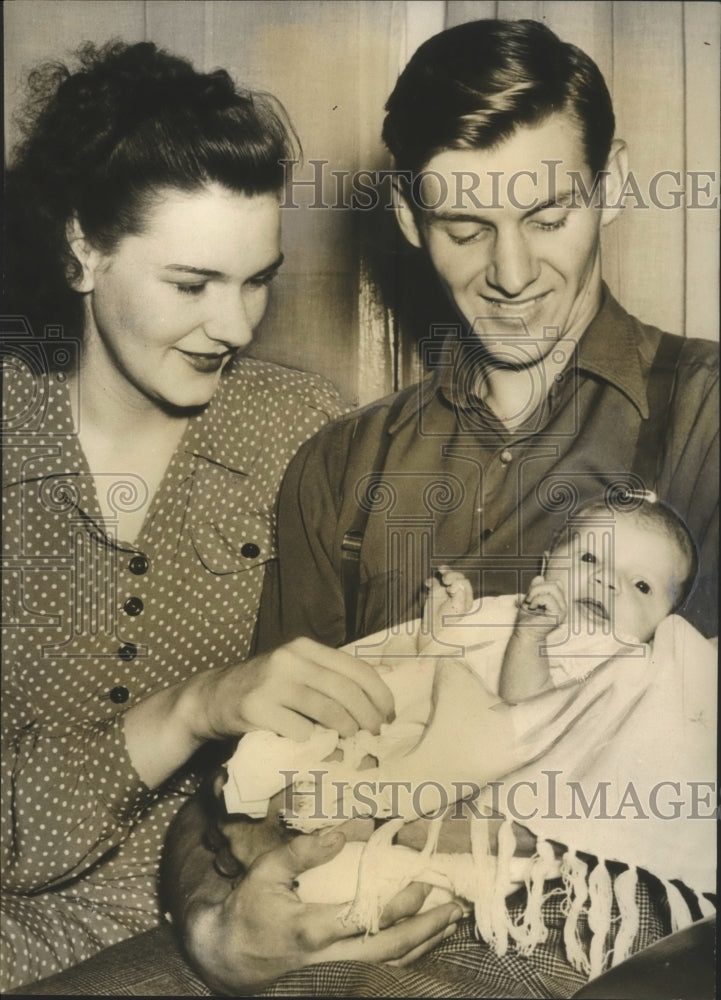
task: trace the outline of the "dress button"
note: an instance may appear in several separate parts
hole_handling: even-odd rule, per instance
[[[125,612],[130,616],[134,617],[140,614],[144,608],[144,603],[140,598],[133,596],[126,600],[123,606]]]
[[[128,689],[122,686],[116,686],[110,691],[109,696],[111,701],[117,704],[125,703],[129,697],[129,693]]]
[[[137,646],[133,643],[126,643],[120,647],[117,654],[120,659],[127,661],[133,660],[137,654]]]
[[[260,549],[258,545],[252,542],[246,542],[241,549],[241,554],[244,558],[251,559],[257,558],[260,553]]]
[[[507,465],[511,462],[513,457],[511,451],[507,449],[503,450],[500,455],[500,460],[503,465]]]
[[[131,572],[136,575],[142,575],[146,573],[149,567],[149,561],[145,555],[137,554],[130,559],[128,567]]]

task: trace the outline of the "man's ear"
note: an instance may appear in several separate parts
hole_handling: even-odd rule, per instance
[[[393,204],[398,224],[404,236],[411,245],[417,248],[423,247],[423,241],[414,216],[409,203],[402,191],[399,183],[394,183],[392,188],[393,192]]]
[[[614,139],[605,168],[606,173],[605,186],[604,206],[602,210],[601,221],[602,226],[607,225],[615,219],[623,209],[621,197],[626,179],[628,175],[628,159],[626,143],[622,140]]]
[[[86,293],[92,291],[95,286],[95,272],[101,256],[99,252],[93,248],[85,236],[77,216],[73,216],[66,225],[66,236],[70,249],[80,268],[80,274],[74,273],[68,273],[67,278],[72,288],[77,292]]]

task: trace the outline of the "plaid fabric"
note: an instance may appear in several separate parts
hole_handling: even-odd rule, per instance
[[[475,937],[472,919],[463,920],[455,934],[409,968],[358,962],[326,963],[285,975],[257,996],[437,997],[570,998],[586,983],[585,977],[574,970],[566,960],[563,942],[564,912],[562,886],[559,880],[546,883],[547,898],[542,909],[548,933],[547,941],[538,945],[531,957],[520,957],[512,943],[503,959],[499,958],[491,948]],[[633,951],[642,950],[671,931],[665,894],[655,880],[639,878],[636,894],[640,924]],[[524,910],[525,894],[522,890],[509,901],[508,911],[512,919],[519,920]],[[579,920],[579,934],[587,951],[591,937],[585,915]],[[611,930],[606,948],[611,949],[618,926],[618,910],[614,901]]]
[[[407,969],[363,962],[323,963],[284,976],[257,996],[444,997],[570,998],[586,983],[582,975],[574,971],[565,958],[563,942],[564,917],[560,881],[546,883],[547,898],[542,909],[549,936],[528,959],[518,955],[513,945],[502,959],[475,936],[471,918],[460,923],[457,933]],[[108,949],[68,971],[14,991],[11,995],[166,996],[208,996],[212,994],[182,958],[169,926],[155,929]],[[636,897],[639,908],[640,924],[634,950],[639,951],[671,932],[665,895],[659,884],[649,878],[639,882]],[[509,914],[517,920],[524,910],[525,892],[521,891],[509,903]],[[591,936],[584,917],[579,924],[580,937],[587,949]],[[607,947],[613,947],[614,923]],[[616,928],[618,911],[613,909]]]

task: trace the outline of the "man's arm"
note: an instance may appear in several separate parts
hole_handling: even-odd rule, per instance
[[[357,960],[400,964],[414,960],[454,931],[462,910],[453,902],[416,915],[426,895],[425,888],[415,883],[398,894],[384,912],[381,931],[369,939],[341,921],[345,905],[304,904],[296,894],[293,882],[301,872],[331,860],[343,848],[344,836],[335,830],[297,838],[260,856],[240,879],[227,879],[215,871],[212,851],[206,845],[205,833],[208,820],[201,798],[195,796],[180,811],[169,829],[161,872],[161,896],[188,956],[210,987],[220,993],[241,994],[257,990],[289,971],[323,961]]]
[[[718,497],[719,471],[719,406],[718,345],[707,341],[689,340],[684,347],[677,371],[677,381],[671,408],[664,460],[658,486],[659,497],[671,505],[683,518],[696,542],[699,553],[699,572],[693,592],[681,612],[706,637],[718,636],[718,577],[719,526]]]
[[[352,436],[352,423],[346,421],[337,423],[322,431],[303,446],[290,464],[283,480],[278,503],[278,560],[267,567],[254,645],[257,652],[272,649],[291,638],[307,636],[332,647],[340,645],[345,637],[345,609],[339,571],[334,554],[346,459]]]

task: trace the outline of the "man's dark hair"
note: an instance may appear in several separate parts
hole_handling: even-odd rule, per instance
[[[482,20],[463,24],[437,34],[419,47],[399,78],[387,104],[382,136],[400,169],[420,172],[436,154],[445,149],[488,149],[509,138],[520,125],[536,126],[556,111],[569,113],[579,126],[587,162],[594,174],[605,167],[614,133],[615,121],[610,96],[601,72],[591,58],[575,46],[561,41],[550,29],[535,21]]]

